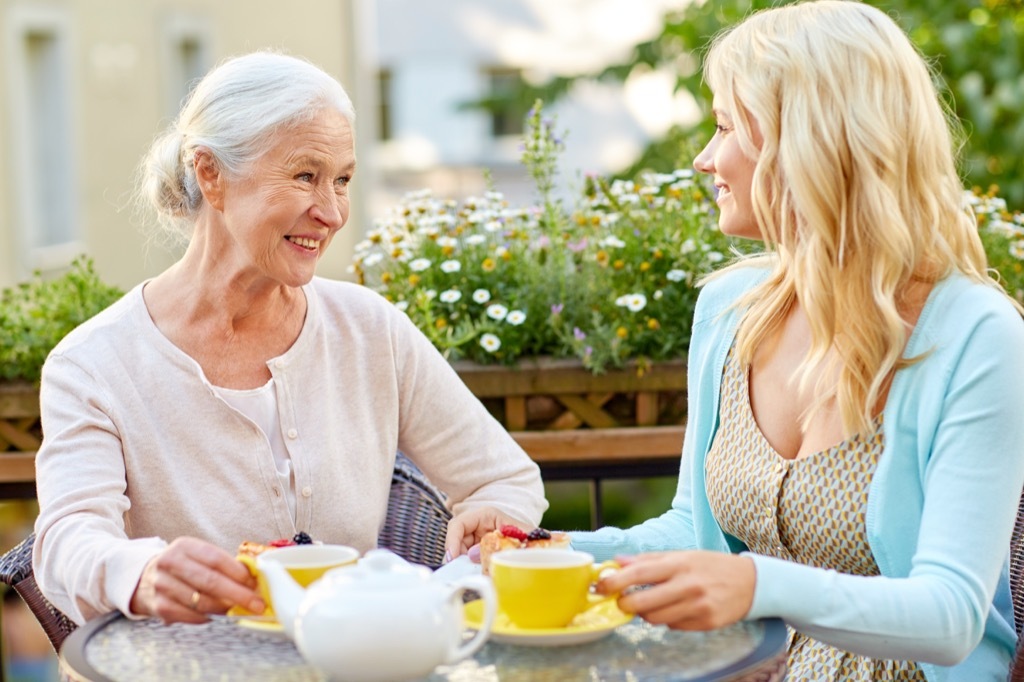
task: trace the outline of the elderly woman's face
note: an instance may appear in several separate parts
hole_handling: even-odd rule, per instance
[[[751,194],[753,174],[756,162],[745,154],[740,145],[732,113],[726,110],[716,95],[713,100],[713,113],[716,119],[716,133],[694,160],[694,167],[697,171],[713,175],[717,193],[716,200],[720,211],[719,226],[723,233],[733,236],[754,239],[762,239],[754,214]],[[760,146],[761,142],[759,128],[754,120],[753,131],[755,145]]]
[[[307,283],[313,276],[316,264],[335,234],[347,221],[349,213],[349,183],[355,171],[354,141],[350,124],[344,116],[332,110],[324,110],[309,122],[285,130],[279,134],[268,152],[256,163],[247,177],[226,184],[224,195],[223,216],[230,235],[263,274],[284,284],[298,286]]]

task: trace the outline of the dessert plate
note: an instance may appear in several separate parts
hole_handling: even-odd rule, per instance
[[[598,640],[610,634],[619,626],[631,621],[634,616],[621,612],[613,599],[595,605],[579,615],[567,626],[562,628],[526,629],[515,626],[500,610],[495,618],[489,640],[499,643],[532,646],[541,646],[548,647],[581,644]],[[480,600],[467,603],[464,607],[465,623],[468,628],[479,629],[483,619],[483,606]]]

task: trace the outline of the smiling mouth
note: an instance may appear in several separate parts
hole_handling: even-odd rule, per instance
[[[302,237],[298,237],[286,236],[285,239],[296,245],[311,251],[317,251],[319,246],[319,242],[313,239]]]

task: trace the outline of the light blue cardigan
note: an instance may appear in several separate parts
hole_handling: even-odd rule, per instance
[[[1005,680],[1016,642],[1008,578],[1009,541],[1024,480],[1024,321],[1001,293],[955,274],[934,287],[909,341],[907,356],[929,353],[924,360],[896,373],[884,411],[885,447],[869,491],[866,519],[868,541],[882,576],[853,576],[753,554],[758,578],[749,619],[776,615],[798,630],[841,649],[878,658],[919,660],[929,682]],[[610,528],[572,534],[572,545],[602,560],[615,555],[692,548],[739,552],[746,548],[717,525],[705,496],[704,463],[717,427],[721,374],[740,317],[730,304],[765,277],[765,270],[749,266],[729,273],[705,285],[696,307],[688,363],[689,414],[677,493],[667,513],[627,530]]]

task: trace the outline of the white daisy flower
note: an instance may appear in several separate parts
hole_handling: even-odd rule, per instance
[[[674,282],[678,282],[683,281],[686,277],[686,272],[680,269],[672,269],[666,273],[666,278],[670,281]]]
[[[646,306],[647,302],[646,296],[637,292],[636,294],[630,294],[618,297],[615,304],[621,307],[626,307],[633,312],[638,312]]]
[[[472,300],[478,304],[483,304],[488,302],[491,298],[491,294],[487,290],[483,289],[478,289],[473,292],[472,296]]]
[[[1019,259],[1024,260],[1024,240],[1017,240],[1010,244],[1009,250],[1010,254],[1015,258]]]
[[[371,267],[382,261],[385,256],[379,252],[369,254],[365,257],[362,263],[364,267]]]
[[[480,338],[480,345],[488,352],[492,353],[497,351],[501,346],[501,341],[495,334],[487,333]]]
[[[487,316],[495,320],[500,321],[504,319],[508,313],[508,309],[504,306],[496,303],[489,306],[486,311]]]
[[[521,325],[526,319],[526,313],[520,310],[512,310],[506,315],[505,321],[510,324],[516,326]]]
[[[696,250],[697,248],[696,244],[692,238],[685,240],[681,246],[680,251],[684,254],[690,253]]]
[[[404,312],[408,310],[409,302],[405,300],[396,302],[394,305],[397,309]]]
[[[448,260],[441,263],[440,268],[443,272],[448,273],[453,273],[457,272],[461,270],[461,263],[457,260]]]
[[[482,235],[478,234],[473,234],[468,236],[465,240],[468,245],[473,245],[473,246],[482,244],[486,241],[486,237]]]
[[[454,290],[448,290],[441,293],[439,298],[442,302],[447,303],[454,303],[460,300],[462,295],[460,291]]]
[[[409,263],[410,269],[415,272],[420,272],[425,270],[430,267],[431,261],[425,258],[417,258]]]
[[[710,262],[715,263],[722,261],[725,257],[719,252],[715,251],[711,251],[707,253],[707,257]]]
[[[624,247],[625,243],[616,237],[614,236],[609,236],[599,242],[601,246],[605,247],[620,248]]]
[[[458,241],[453,237],[445,235],[438,237],[436,241],[437,244],[442,247],[455,247],[458,245]]]

